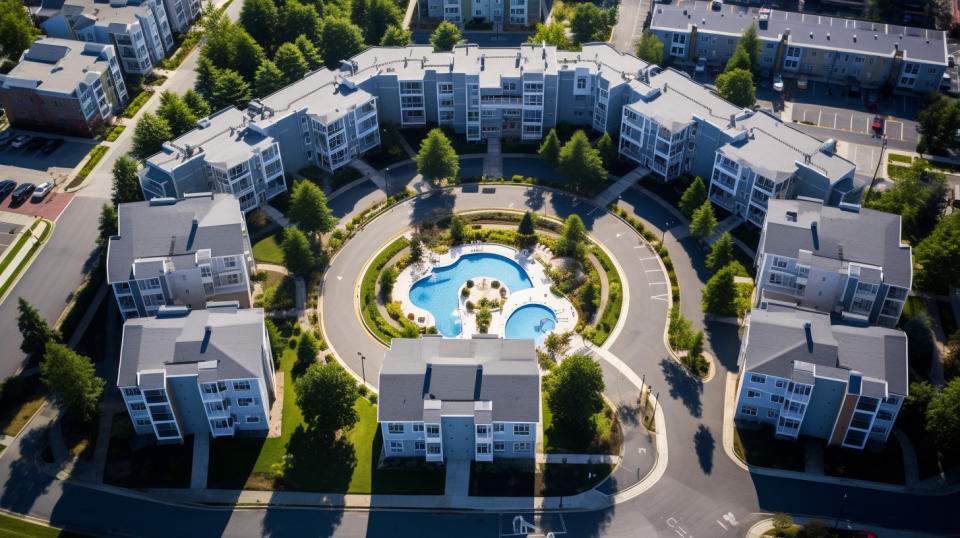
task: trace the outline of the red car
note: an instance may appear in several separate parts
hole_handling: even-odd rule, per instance
[[[872,125],[872,129],[878,134],[883,134],[884,122],[884,117],[877,115],[873,120]]]

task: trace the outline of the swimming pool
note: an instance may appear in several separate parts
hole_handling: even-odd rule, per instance
[[[444,337],[454,337],[460,334],[462,329],[458,313],[460,290],[467,280],[485,277],[500,281],[512,293],[525,289],[532,288],[532,282],[522,267],[512,260],[503,256],[489,253],[464,254],[452,265],[434,269],[431,275],[415,283],[410,289],[409,298],[414,305],[428,311],[433,315],[437,329]]]
[[[517,308],[508,319],[505,326],[505,338],[531,338],[536,340],[536,344],[540,345],[548,332],[552,331],[556,327],[557,319],[554,311],[544,305],[536,304],[529,304]]]

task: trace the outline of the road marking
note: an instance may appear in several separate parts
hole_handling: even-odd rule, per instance
[[[734,512],[728,512],[727,514],[723,515],[723,519],[729,523],[733,526],[739,525],[738,524],[738,523],[733,513]]]
[[[510,202],[508,205],[509,208],[513,208],[514,206],[514,202]]]
[[[652,294],[651,299],[656,300],[661,300],[668,303],[667,294],[662,294],[660,295],[653,295]]]
[[[666,282],[662,282],[650,282],[647,284],[651,286],[656,285],[666,285]]]
[[[653,269],[645,270],[645,272],[660,272],[660,270],[658,267],[657,269]]]
[[[718,520],[715,520],[716,523],[722,527],[725,531],[729,529],[722,523]]]
[[[335,277],[339,280],[342,280],[343,276],[342,278],[342,275],[337,275],[337,277]]]
[[[647,450],[647,449],[643,447],[639,447],[638,449],[638,453],[641,454],[646,454]]]
[[[853,131],[853,119],[854,119],[852,115],[851,114],[850,121],[850,130]]]

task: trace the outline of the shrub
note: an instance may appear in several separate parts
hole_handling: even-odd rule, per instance
[[[290,349],[294,349],[297,347],[298,339],[294,337],[291,337],[288,341],[288,346]]]
[[[378,400],[378,398],[377,394],[375,394],[371,393],[368,398],[371,404],[377,404]]]
[[[392,295],[392,290],[397,278],[397,270],[393,267],[386,267],[382,272],[380,276],[380,288],[381,296],[384,301],[388,301]]]
[[[399,303],[390,302],[386,305],[386,309],[388,314],[392,319],[397,320],[403,317],[402,309]]]
[[[468,297],[470,295],[470,291],[467,287],[463,287],[461,291],[461,295],[464,297]]]
[[[360,395],[364,397],[368,394],[369,390],[367,386],[361,383],[358,387],[358,391]]]
[[[465,305],[467,311],[471,312],[476,308],[475,304],[471,301],[467,301]]]
[[[467,288],[471,288],[474,286],[474,282],[471,280],[467,280],[466,285]]]
[[[499,289],[501,284],[500,283],[499,281],[495,280],[494,279],[491,283],[492,288],[497,289]]]
[[[389,261],[401,251],[408,246],[409,242],[406,238],[401,237],[384,249],[371,263],[363,277],[361,284],[360,296],[364,321],[377,337],[386,342],[395,337],[401,337],[401,332],[388,323],[380,314],[376,304],[375,289],[377,280],[380,273]],[[403,323],[407,323],[404,319]]]

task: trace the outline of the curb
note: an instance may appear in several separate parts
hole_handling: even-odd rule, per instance
[[[35,243],[37,247],[30,257],[26,259],[26,264],[14,275],[12,280],[8,281],[9,285],[5,293],[0,298],[1,305],[10,295],[16,286],[22,278],[28,271],[52,236],[56,224],[48,219],[38,217],[41,222],[46,222],[48,226],[46,239],[41,242]],[[0,283],[1,286],[7,283]],[[25,233],[33,233],[29,231]]]

